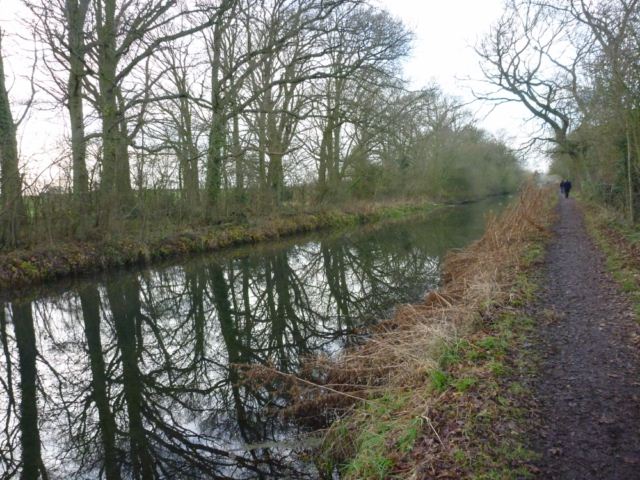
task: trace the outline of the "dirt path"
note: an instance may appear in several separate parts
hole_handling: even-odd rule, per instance
[[[554,229],[556,236],[549,248],[546,264],[546,288],[541,295],[539,311],[547,326],[541,329],[540,338],[542,361],[540,377],[536,382],[537,395],[541,409],[542,426],[534,446],[542,455],[539,465],[541,470],[540,479],[614,479],[618,480],[640,479],[640,364],[638,355],[640,330],[633,317],[630,305],[605,269],[603,254],[596,248],[586,232],[581,211],[573,200],[560,199],[559,220]]]

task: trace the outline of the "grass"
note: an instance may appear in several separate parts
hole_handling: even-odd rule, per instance
[[[524,354],[514,354],[529,337],[535,326],[534,321],[515,310],[504,309],[495,313],[496,319],[464,340],[457,340],[446,345],[439,358],[438,367],[431,372],[429,386],[418,394],[427,400],[429,416],[415,414],[417,409],[415,392],[396,393],[389,391],[379,398],[369,400],[348,417],[332,428],[329,432],[340,432],[335,436],[329,435],[324,444],[352,446],[342,453],[341,474],[346,478],[380,479],[393,478],[413,478],[421,465],[407,465],[408,454],[413,451],[419,439],[431,439],[434,450],[428,457],[438,459],[439,467],[455,474],[456,478],[493,479],[526,479],[534,476],[531,464],[538,457],[526,446],[527,414],[527,403],[532,394],[529,385],[517,379],[529,376],[534,362]],[[333,462],[328,463],[333,471],[337,457],[333,450]]]
[[[437,407],[441,426],[462,425],[461,431],[456,435],[449,435],[447,448],[438,453],[441,461],[460,478],[491,479],[520,479],[533,477],[531,464],[537,457],[526,445],[527,415],[526,405],[531,395],[530,387],[525,383],[516,379],[525,378],[529,375],[534,363],[521,349],[522,343],[531,335],[535,322],[517,310],[501,309],[491,323],[473,335],[472,339],[462,352],[458,352],[459,361],[449,366],[450,386],[449,393]]]
[[[640,231],[637,226],[629,225],[617,212],[597,204],[583,201],[586,224],[590,234],[605,255],[607,268],[609,272],[632,302],[636,317],[640,319]]]
[[[336,464],[336,457],[340,456],[343,460],[341,467],[342,475],[349,478],[386,479],[395,467],[399,458],[411,452],[417,438],[422,434],[424,419],[419,416],[398,415],[398,412],[411,411],[412,394],[408,392],[390,392],[377,398],[372,398],[355,411],[348,421],[337,421],[327,434],[324,442],[339,446],[341,450],[323,451],[316,460],[325,477],[331,478]]]
[[[363,423],[359,431],[354,444],[356,455],[347,462],[343,469],[346,476],[350,477],[383,479],[388,477],[389,473],[395,464],[395,459],[389,454],[390,450],[399,454],[405,454],[412,450],[415,440],[421,431],[422,421],[419,417],[408,418],[403,416],[399,417],[396,413],[406,408],[411,397],[405,395],[383,395],[382,397],[366,404],[364,408],[364,416],[361,420]],[[391,444],[389,439],[395,439]]]
[[[299,383],[293,397],[303,400],[290,409],[337,411],[343,414],[327,431],[318,458],[326,473],[338,468],[345,479],[433,478],[441,474],[457,478],[528,478],[533,454],[525,447],[527,384],[522,380],[531,367],[531,360],[517,355],[534,323],[520,309],[534,298],[536,286],[531,271],[542,257],[554,196],[529,186],[522,196],[498,218],[489,219],[484,236],[466,249],[452,253],[444,260],[442,289],[429,294],[421,304],[400,306],[393,317],[374,328],[368,341],[336,357],[312,359],[301,374],[304,384]],[[319,388],[307,386],[321,378],[323,382]]]

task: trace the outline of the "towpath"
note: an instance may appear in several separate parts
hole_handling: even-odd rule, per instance
[[[561,199],[558,209],[559,217],[554,228],[554,238],[549,247],[545,265],[546,286],[540,296],[538,307],[542,323],[539,335],[542,360],[539,378],[534,385],[540,409],[541,425],[537,432],[534,446],[542,456],[539,462],[540,478],[549,479],[603,480],[608,479],[625,480],[640,479],[640,365],[638,353],[640,349],[640,329],[634,318],[630,304],[606,270],[604,256],[587,235],[582,213],[573,199]]]

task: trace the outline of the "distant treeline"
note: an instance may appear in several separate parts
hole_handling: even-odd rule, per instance
[[[29,78],[15,78],[35,95],[29,99],[9,99],[3,66],[0,62],[0,245],[7,248],[49,239],[83,239],[126,231],[144,231],[154,225],[208,223],[316,205],[390,196],[430,196],[436,198],[467,198],[516,189],[522,176],[517,157],[504,143],[479,130],[461,104],[434,86],[409,92],[401,78],[401,62],[410,50],[411,35],[401,23],[366,0],[221,0],[210,2],[151,0],[24,0],[31,14],[23,37],[35,37],[38,59]],[[67,126],[49,185],[32,181],[18,154],[15,136],[23,115],[16,106],[19,101],[31,107],[36,97],[59,109]],[[37,132],[24,131],[26,141]]]

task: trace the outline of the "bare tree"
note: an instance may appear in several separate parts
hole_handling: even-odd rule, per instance
[[[519,3],[520,8],[532,11],[558,26],[570,30],[573,38],[581,42],[580,51],[582,55],[576,56],[573,64],[569,67],[559,62],[554,63],[564,72],[569,73],[572,81],[568,88],[586,121],[582,124],[597,122],[602,123],[602,115],[606,110],[613,113],[605,123],[619,123],[618,130],[622,132],[625,146],[626,198],[627,211],[630,221],[634,219],[635,195],[640,155],[640,119],[637,114],[640,103],[640,93],[637,88],[640,71],[638,67],[638,16],[640,3],[636,0],[618,0],[610,2],[591,2],[583,0],[574,0],[560,3],[541,0],[526,0]],[[582,85],[578,85],[579,81],[576,71],[576,62],[582,70]],[[580,140],[587,144],[591,143],[587,137]]]
[[[543,129],[551,131],[551,135],[537,138],[555,144],[557,152],[574,157],[578,156],[578,146],[570,140],[569,133],[576,118],[575,99],[572,95],[582,51],[573,49],[569,40],[563,36],[566,26],[566,22],[552,22],[546,10],[532,5],[522,5],[513,0],[508,3],[504,14],[476,50],[481,59],[481,67],[486,81],[492,89],[487,92],[477,92],[477,98],[498,103],[519,102],[543,125]]]
[[[366,105],[365,99],[373,95],[380,95],[387,89],[402,89],[396,75],[398,61],[408,53],[411,36],[402,24],[392,18],[387,12],[374,9],[368,6],[362,6],[347,13],[341,11],[337,12],[332,19],[335,23],[326,40],[327,44],[326,49],[330,58],[330,74],[321,87],[323,91],[318,102],[324,110],[321,142],[318,153],[318,180],[321,193],[325,191],[335,192],[347,169],[351,156],[343,138],[344,128],[350,125],[357,129],[369,120],[360,105]],[[356,143],[361,151],[365,147],[361,141]]]
[[[198,98],[196,76],[204,70],[198,66],[200,60],[194,55],[195,47],[191,49],[191,42],[185,42],[185,45],[173,45],[162,51],[161,63],[162,68],[167,70],[167,85],[159,85],[163,94],[168,99],[158,103],[158,108],[165,120],[159,120],[162,126],[160,136],[163,143],[168,144],[174,153],[179,166],[179,178],[181,194],[191,212],[197,211],[200,206],[200,186],[199,161],[201,154],[198,144],[198,140],[205,129],[198,127],[197,103],[193,98]]]

